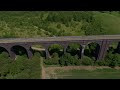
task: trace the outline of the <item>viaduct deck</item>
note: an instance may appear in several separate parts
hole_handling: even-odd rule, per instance
[[[54,37],[47,37],[33,38],[2,38],[0,39],[0,43],[9,43],[24,42],[34,42],[49,41],[67,41],[82,40],[107,40],[105,39],[114,40],[120,40],[120,35],[95,35],[93,36],[68,36]]]

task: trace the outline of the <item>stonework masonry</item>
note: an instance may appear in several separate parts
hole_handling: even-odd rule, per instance
[[[41,39],[40,37],[40,41],[38,37],[37,40],[33,38],[31,40],[23,38],[24,39],[20,38],[20,39],[15,38],[16,42],[15,43],[14,39],[6,40],[8,39],[0,39],[0,47],[1,47],[7,50],[11,58],[15,60],[16,56],[16,55],[12,50],[13,47],[16,46],[20,46],[24,48],[26,50],[28,58],[32,58],[33,54],[31,50],[32,45],[42,45],[45,49],[46,54],[46,58],[49,58],[50,56],[48,49],[49,47],[50,46],[54,44],[58,44],[64,47],[64,53],[66,53],[66,49],[68,45],[72,43],[76,43],[80,44],[82,48],[80,50],[80,54],[79,54],[81,58],[82,58],[84,54],[84,50],[86,46],[90,43],[94,42],[98,44],[99,44],[100,47],[99,47],[96,59],[99,60],[105,59],[104,58],[105,56],[108,48],[111,43],[114,42],[120,42],[120,35],[111,35],[107,36],[109,35],[105,36],[107,37],[106,39],[104,34],[103,39],[102,36],[103,35],[99,36],[98,37],[100,37],[101,38],[97,38],[97,36],[96,35],[96,39],[94,35],[93,38],[91,35],[90,38],[87,39],[85,36],[83,37],[78,37],[80,36],[75,37],[71,36],[65,37],[60,38],[62,37],[56,37],[52,38],[47,37],[47,39]],[[120,49],[120,43],[119,43],[117,48]],[[73,39],[68,39],[69,37]],[[85,37],[85,39],[83,38]],[[110,36],[110,40],[109,38]],[[60,39],[57,39],[58,38]],[[13,41],[10,41],[11,40]]]

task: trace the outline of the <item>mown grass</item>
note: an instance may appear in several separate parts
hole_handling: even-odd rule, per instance
[[[103,29],[104,28],[108,35],[109,34],[120,34],[120,17],[113,14],[105,13],[97,13],[99,12],[95,13],[95,17],[96,19],[100,19],[100,20],[102,24]]]
[[[56,77],[59,79],[120,79],[120,70],[112,69],[98,69],[94,70],[70,70],[66,71],[62,70],[63,71],[57,70],[56,73]]]

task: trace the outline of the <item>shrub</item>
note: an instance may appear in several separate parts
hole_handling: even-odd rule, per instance
[[[119,56],[120,55],[116,54],[115,55],[114,54],[110,60],[110,62],[109,66],[111,67],[120,66],[118,65],[120,63]],[[119,63],[118,62],[119,60]]]
[[[77,55],[73,56],[69,53],[65,53],[60,59],[59,62],[61,66],[65,66],[74,65],[80,65],[81,63],[81,61],[79,60]]]
[[[120,55],[116,53],[116,54],[111,53],[113,52],[109,52],[106,56],[105,60],[107,63],[107,65],[111,67],[120,66]]]
[[[9,56],[7,52],[2,52],[2,54],[0,54],[0,57],[5,58],[7,59]]]
[[[58,65],[59,63],[59,58],[57,53],[53,53],[53,56],[51,58],[45,59],[44,58],[44,63],[47,65]]]
[[[47,65],[58,65],[59,64],[59,60],[54,58],[50,58],[45,60],[44,58],[44,63]]]
[[[98,61],[97,62],[96,60],[95,65],[102,66],[108,66],[110,64],[105,60],[100,60]]]
[[[86,56],[83,56],[82,60],[82,64],[85,65],[94,65],[94,60],[93,60],[90,58]]]
[[[70,53],[66,53],[61,57],[59,62],[61,63],[59,64],[63,66],[74,65],[74,59],[73,55],[72,57]]]

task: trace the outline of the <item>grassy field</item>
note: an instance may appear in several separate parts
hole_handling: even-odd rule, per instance
[[[102,23],[103,28],[104,28],[108,35],[109,34],[120,34],[120,16],[115,15],[113,14],[105,13],[101,13],[97,12],[99,13],[95,13],[95,17],[96,19],[100,19],[100,20]]]
[[[86,70],[69,70],[71,71],[57,73],[58,80],[59,79],[120,79],[120,70],[103,70],[105,69],[101,70],[90,71]]]

